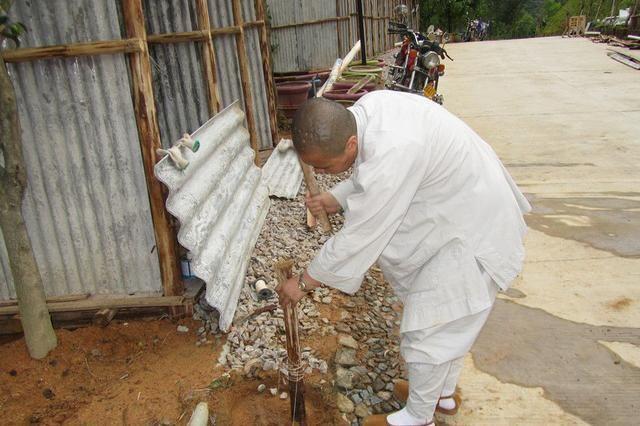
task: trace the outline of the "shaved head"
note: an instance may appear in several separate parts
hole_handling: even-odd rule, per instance
[[[294,117],[292,129],[292,137],[295,148],[300,154],[314,152],[329,157],[334,157],[343,153],[348,139],[356,134],[357,130],[355,120],[352,114],[339,103],[323,98],[313,98],[302,105]]]

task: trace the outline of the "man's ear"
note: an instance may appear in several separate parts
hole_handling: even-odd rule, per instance
[[[351,135],[353,136],[350,136],[346,143],[346,151],[348,152],[352,152],[357,149],[358,144],[357,137],[356,135]]]

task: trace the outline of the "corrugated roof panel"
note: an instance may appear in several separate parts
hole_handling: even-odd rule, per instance
[[[273,151],[262,169],[263,180],[269,189],[269,195],[272,196],[292,199],[296,197],[299,191],[303,177],[303,173],[298,160],[298,156],[292,146],[292,141],[289,139],[282,139]]]
[[[192,138],[201,141],[200,149],[195,153],[183,148],[184,157],[191,163],[185,170],[178,170],[171,160],[165,157],[155,165],[155,175],[170,189],[166,208],[181,224],[177,240],[191,252],[191,265],[195,275],[207,282],[206,301],[220,311],[220,328],[227,331],[231,324],[245,276],[248,260],[269,208],[268,190],[261,180],[261,171],[253,163],[253,154],[249,142],[249,133],[243,126],[245,116],[237,102],[218,114],[193,133]]]
[[[17,95],[28,179],[28,186],[22,209],[47,296],[77,293],[125,294],[161,292],[160,273],[129,82],[127,78],[128,68],[123,54],[28,62],[8,65]],[[38,46],[79,41],[120,39],[119,16],[113,2],[75,1],[46,2],[41,1],[15,2],[12,14],[29,28],[24,44]],[[1,297],[15,294],[7,277],[8,261],[2,259]]]

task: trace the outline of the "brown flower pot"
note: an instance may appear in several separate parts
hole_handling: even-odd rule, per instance
[[[312,83],[304,82],[284,82],[282,83],[277,83],[276,87],[279,105],[282,106],[298,106],[305,102],[308,97],[308,93]]]

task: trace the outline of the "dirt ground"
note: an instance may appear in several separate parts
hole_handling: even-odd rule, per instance
[[[4,425],[22,425],[36,423],[46,425],[70,424],[105,425],[123,424],[148,425],[182,425],[187,423],[194,407],[199,401],[207,401],[216,425],[286,425],[289,415],[289,401],[270,394],[268,388],[279,387],[278,376],[274,371],[252,380],[237,376],[212,391],[208,386],[225,372],[222,367],[215,367],[225,337],[212,337],[210,345],[195,346],[197,328],[201,323],[184,319],[177,324],[166,318],[151,321],[114,322],[105,328],[88,327],[74,330],[57,330],[59,345],[45,360],[37,361],[29,358],[23,338],[0,342],[0,409]],[[339,416],[334,407],[329,383],[316,375],[306,378],[307,414],[311,424],[332,424]],[[335,336],[328,340],[303,342],[323,354],[335,349]],[[176,329],[178,324],[189,326],[189,333],[179,333]],[[268,389],[259,394],[256,388],[263,382]]]

